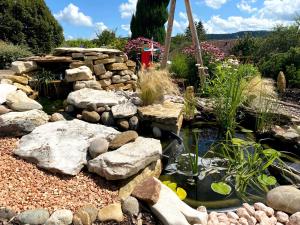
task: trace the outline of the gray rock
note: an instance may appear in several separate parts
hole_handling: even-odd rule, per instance
[[[102,79],[107,79],[112,77],[113,75],[114,74],[110,71],[107,71],[105,74],[99,75],[99,78]]]
[[[139,125],[139,120],[137,116],[134,116],[130,118],[129,121],[129,126],[131,130],[137,130]]]
[[[161,188],[159,198],[157,203],[150,207],[155,216],[165,225],[176,225],[203,224],[207,224],[208,216],[207,212],[200,212],[192,208],[182,201],[179,198],[172,190],[165,185],[161,184]]]
[[[113,116],[111,112],[103,112],[101,116],[101,121],[104,125],[109,126],[113,126],[115,123]]]
[[[26,111],[35,109],[39,109],[39,110],[43,108],[39,103],[34,100],[29,98],[23,91],[20,90],[7,94],[6,103],[9,107],[10,108],[16,111]]]
[[[12,110],[3,105],[0,105],[0,115],[1,115],[11,112]]]
[[[65,72],[65,78],[67,82],[81,81],[92,80],[93,78],[92,72],[90,68],[86,66],[80,66],[80,67],[72,69],[67,69]]]
[[[11,70],[18,74],[26,73],[37,69],[37,65],[36,62],[32,61],[14,61],[16,62],[12,62],[11,66]]]
[[[300,223],[300,212],[296,212],[298,213],[294,213],[294,214],[290,216],[289,221],[287,224],[288,225],[299,225]]]
[[[270,207],[276,210],[286,212],[292,214],[298,212],[300,212],[300,190],[292,186],[280,186],[273,189],[267,193],[267,197],[266,201],[269,207]]]
[[[88,122],[94,123],[98,123],[96,122],[100,121],[100,115],[95,111],[90,111],[84,110],[82,113],[82,119]]]
[[[7,95],[16,91],[17,89],[17,87],[13,85],[7,84],[0,84],[0,105],[6,102],[7,96]]]
[[[73,215],[72,211],[64,209],[60,209],[62,210],[56,210],[50,217],[46,222],[45,225],[67,225],[71,224],[73,219]]]
[[[153,134],[155,138],[161,138],[162,137],[162,133],[161,129],[157,127],[153,127],[152,130]]]
[[[100,209],[98,213],[98,219],[102,222],[107,221],[111,221],[111,220],[119,222],[122,222],[124,218],[120,203],[115,203],[113,204],[112,204]]]
[[[101,114],[106,111],[105,108],[106,107],[98,107],[96,111],[100,114]]]
[[[138,80],[138,76],[134,74],[132,76],[131,74],[131,79],[137,81]]]
[[[88,161],[88,167],[89,171],[97,174],[109,180],[116,180],[125,179],[131,176],[136,174],[147,166],[152,162],[156,161],[161,157],[162,151],[162,147],[159,140],[148,138],[138,137],[135,141],[127,144],[114,151],[108,152],[103,154],[92,160]]]
[[[49,214],[48,210],[44,209],[36,209],[32,210],[28,210],[23,212],[18,215],[17,214],[16,220],[23,224],[38,225],[43,224],[48,220],[50,215]]]
[[[112,83],[116,84],[117,83],[122,83],[123,80],[122,80],[120,75],[115,75],[113,76],[112,77]]]
[[[125,199],[122,203],[122,208],[123,212],[127,213],[132,216],[133,214],[133,216],[137,216],[138,215],[140,210],[139,207],[139,203],[137,199],[131,196],[129,196],[129,197]]]
[[[127,99],[123,96],[119,95],[114,92],[109,92],[102,90],[96,90],[85,88],[80,90],[72,92],[68,95],[67,100],[68,103],[73,105],[79,108],[86,109],[88,104],[93,103],[98,107],[107,105],[112,106],[126,102]]]
[[[127,131],[116,135],[110,142],[109,148],[112,149],[117,149],[130,142],[132,142],[136,140],[138,136],[138,133],[134,131]]]
[[[94,71],[96,75],[102,75],[106,73],[106,70],[104,64],[98,64],[94,65]]]
[[[98,90],[102,90],[101,84],[98,81],[94,80],[90,80],[86,81],[76,81],[74,84],[74,90],[79,90],[84,88],[88,88]]]
[[[49,117],[45,112],[38,110],[29,110],[31,111],[21,112],[12,112],[1,115],[0,116],[0,136],[22,136],[29,133],[35,129],[35,128],[48,122],[49,118]]]
[[[70,113],[71,113],[75,111],[75,107],[72,105],[67,105],[64,110],[65,112]]]
[[[54,122],[66,120],[62,114],[60,113],[53,113],[51,116],[49,121],[52,122]]]
[[[17,215],[15,211],[9,208],[4,207],[0,207],[0,220],[2,219],[9,220],[16,216]]]
[[[24,159],[37,164],[37,166],[45,169],[51,171],[69,175],[77,175],[86,163],[87,153],[92,138],[97,137],[105,138],[109,136],[118,134],[119,132],[112,128],[101,125],[91,124],[76,119],[71,121],[61,121],[45,124],[38,127],[29,134],[21,138],[18,148],[13,153]]]
[[[112,84],[110,83],[112,83],[110,78],[106,79],[102,79],[98,82],[100,83],[102,87],[106,87],[110,85]]]
[[[89,152],[91,157],[94,158],[95,158],[104,153],[108,151],[109,143],[107,140],[101,137],[97,138],[97,136],[91,143],[89,147]]]
[[[123,118],[130,117],[134,116],[137,112],[137,108],[133,103],[129,102],[126,102],[128,103],[112,106],[111,110],[114,117],[115,118]]]
[[[97,219],[98,209],[93,205],[86,205],[82,207],[78,210],[86,212],[89,215],[91,223],[92,223]]]

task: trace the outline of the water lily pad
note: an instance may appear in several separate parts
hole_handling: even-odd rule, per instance
[[[223,182],[220,182],[216,183],[212,183],[211,185],[211,189],[215,192],[222,195],[228,195],[230,194],[232,189],[231,188],[229,185]]]
[[[178,187],[176,192],[178,196],[181,200],[184,200],[185,199],[187,195],[186,191],[182,188]]]
[[[277,181],[275,177],[273,176],[268,176],[265,174],[261,174],[263,175],[258,176],[258,181],[262,184],[267,186],[274,185],[278,182]]]

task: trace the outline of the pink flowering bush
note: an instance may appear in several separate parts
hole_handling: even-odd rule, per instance
[[[133,39],[127,42],[127,43],[125,46],[125,51],[129,58],[136,61],[137,55],[138,52],[139,54],[144,47],[151,48],[151,46],[152,40],[147,38],[142,37],[138,37],[140,38]],[[153,45],[155,49],[160,49],[159,53],[158,51],[155,58],[160,59],[164,51],[164,48],[160,43],[153,41]]]
[[[201,48],[203,52],[204,55],[206,55],[210,56],[212,60],[217,61],[219,61],[224,60],[225,56],[225,53],[215,46],[207,42],[202,42],[201,44]],[[195,55],[195,50],[196,50],[194,46],[190,46],[183,49],[183,53],[188,55],[193,56]]]

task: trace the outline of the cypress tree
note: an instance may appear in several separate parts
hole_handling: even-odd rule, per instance
[[[48,53],[55,47],[61,44],[64,40],[62,28],[53,16],[44,1],[45,0],[0,0],[0,40],[7,41],[19,45],[27,45],[35,53]]]
[[[168,19],[168,10],[167,8],[170,0],[138,0],[136,9],[136,13],[132,17],[130,26],[132,34],[132,40],[139,37],[143,37],[151,39],[153,37],[154,41],[160,42],[161,44],[164,43],[165,36],[166,32],[164,26]]]
[[[199,41],[202,42],[200,41],[205,41],[206,39],[206,32],[204,28],[203,23],[200,21],[196,22],[195,23],[196,29],[198,36]],[[192,40],[192,36],[191,31],[189,26],[188,26],[185,31],[185,35],[188,40]]]

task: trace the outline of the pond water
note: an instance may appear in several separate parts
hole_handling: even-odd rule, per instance
[[[218,194],[212,190],[211,185],[213,182],[217,182],[223,179],[227,170],[227,162],[222,158],[217,157],[211,149],[214,146],[224,140],[224,136],[220,135],[219,129],[215,125],[208,123],[197,123],[192,126],[186,127],[182,130],[179,136],[171,134],[165,138],[163,154],[164,170],[160,179],[164,181],[175,183],[186,191],[187,195],[184,201],[191,206],[195,208],[202,205],[207,207],[208,210],[211,209],[224,211],[239,207],[244,202],[253,203],[259,201],[264,202],[266,192],[256,188],[247,188],[247,195],[242,195],[242,196],[235,191],[234,185],[230,185],[232,190],[229,195]],[[238,129],[233,136],[236,138],[251,141],[256,141],[253,133],[245,129]],[[198,160],[197,164],[198,170],[196,174],[192,172],[193,159],[197,157],[195,150],[198,149]],[[251,146],[248,151],[252,151]],[[197,134],[195,136],[195,129]],[[276,179],[280,174],[278,173]]]

